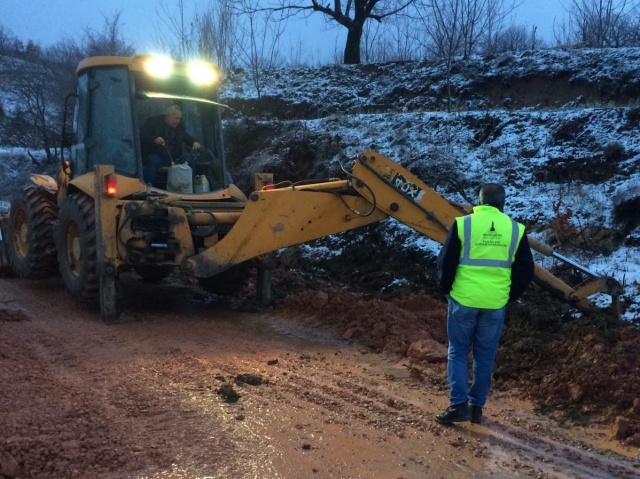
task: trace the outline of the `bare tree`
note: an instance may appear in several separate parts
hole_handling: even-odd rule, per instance
[[[32,131],[33,147],[37,144],[43,148],[49,161],[55,159],[55,148],[59,135],[51,125],[60,119],[65,96],[74,90],[75,70],[79,61],[84,57],[96,55],[131,55],[135,51],[120,38],[120,14],[116,13],[111,17],[105,17],[103,29],[99,31],[85,29],[85,36],[80,43],[68,40],[63,41],[46,50],[44,54],[40,53],[40,47],[35,44],[30,49],[26,49],[25,53],[32,52],[24,61],[13,61],[8,74],[16,96],[23,109],[24,115]],[[27,42],[28,46],[34,42]]]
[[[282,53],[284,57],[283,62],[283,67],[296,68],[307,67],[314,64],[314,58],[310,55],[301,41],[295,41],[295,40],[289,43],[289,50]]]
[[[206,10],[200,14],[196,12],[193,22],[196,39],[194,43],[195,49],[200,57],[212,59],[223,71],[233,68],[235,61],[235,54],[237,31],[237,18],[234,14],[232,0],[220,0],[211,2]]]
[[[555,46],[568,46],[575,42],[575,36],[573,32],[572,21],[567,19],[562,20],[557,22],[554,19],[553,26],[553,41]]]
[[[493,48],[492,41],[495,36],[503,27],[504,21],[518,5],[517,0],[510,0],[508,4],[503,0],[464,0],[462,3],[462,8],[460,20],[460,26],[462,37],[462,54],[464,58],[467,58],[481,49],[483,54],[489,54],[493,52]]]
[[[129,56],[135,53],[134,48],[124,40],[121,31],[121,11],[117,11],[110,16],[103,16],[103,25],[101,30],[85,29],[85,34],[82,43],[82,50],[86,56],[102,56],[106,55],[119,56]]]
[[[535,48],[536,42],[535,33],[537,28],[533,27],[532,31],[522,25],[518,26],[513,25],[494,35],[492,43],[494,53],[509,52],[513,52],[525,50],[529,48]]]
[[[0,24],[0,54],[6,55],[9,50],[9,47],[14,40],[15,37],[10,33],[10,31]]]
[[[234,8],[237,3],[232,0],[211,0],[203,10],[188,10],[186,0],[177,0],[173,8],[163,3],[158,10],[162,33],[157,40],[160,48],[166,51],[176,58],[184,60],[195,58],[200,58],[212,61],[224,71],[234,67],[235,63],[238,33],[237,16]]]
[[[159,8],[160,11],[159,16],[162,27],[163,34],[159,40],[170,52],[173,57],[183,60],[189,57],[193,51],[194,33],[192,28],[192,24],[188,21],[185,0],[176,0],[175,10],[170,9],[168,5],[162,3]]]
[[[634,8],[634,12],[624,18],[624,23],[627,25],[623,28],[626,32],[625,41],[627,46],[640,46],[640,17],[638,13],[637,8]]]
[[[502,30],[505,19],[518,5],[515,0],[505,5],[505,0],[418,0],[416,6],[416,13],[432,43],[428,49],[438,58],[444,58],[448,56],[459,55],[466,59],[474,54],[481,53],[487,54],[494,52],[493,41]]]
[[[16,54],[22,51],[23,47],[23,43],[14,35],[10,31],[0,24],[0,54],[8,56],[16,56]]]
[[[368,20],[372,19],[381,22],[386,18],[397,14],[416,1],[414,0],[348,0],[344,2],[339,0],[323,3],[317,0],[275,0],[268,2],[271,6],[256,8],[262,11],[269,11],[279,14],[280,20],[285,19],[292,15],[301,15],[319,12],[325,15],[329,22],[333,22],[347,29],[347,35],[343,58],[344,64],[357,64],[361,62],[361,44],[365,26]]]
[[[633,31],[632,22],[630,18],[630,11],[637,6],[637,2],[633,0],[571,0],[568,10],[571,20],[572,28],[571,32],[574,36],[574,41],[593,48],[617,47],[628,46],[629,39],[635,36]]]
[[[243,16],[243,22],[239,27],[236,43],[242,64],[250,73],[253,83],[259,98],[262,94],[264,75],[264,71],[274,67],[278,64],[280,55],[279,44],[287,21],[274,21],[274,10],[257,8],[257,0],[241,0],[241,5],[237,7],[237,14]]]
[[[52,101],[50,85],[53,79],[51,72],[47,67],[43,59],[33,59],[29,61],[15,61],[10,64],[8,73],[14,93],[18,99],[22,110],[20,114],[24,116],[30,132],[27,136],[30,140],[30,147],[42,147],[45,151],[48,161],[55,157],[53,149],[54,141],[48,120],[56,114],[56,103]]]
[[[12,57],[25,59],[41,57],[42,50],[39,44],[29,39],[26,44],[15,36],[7,29],[5,29],[0,23],[0,54]]]
[[[384,35],[380,23],[375,23],[367,22],[363,30],[360,47],[361,51],[361,61],[363,57],[366,63],[371,63],[385,61],[381,59],[387,56],[385,45],[381,45],[381,37]]]
[[[368,63],[377,62],[400,61],[416,60],[421,57],[421,47],[420,42],[416,40],[415,16],[409,16],[400,14],[390,18],[383,27],[381,23],[376,23],[368,22],[364,30],[362,47],[364,56],[364,61]]]
[[[447,111],[451,112],[451,69],[455,57],[461,50],[463,43],[463,35],[461,18],[465,0],[425,0],[421,3],[424,9],[419,16],[430,40],[425,46],[432,56],[443,61],[445,67],[447,82]]]

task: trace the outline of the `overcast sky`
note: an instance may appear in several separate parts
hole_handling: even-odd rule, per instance
[[[23,41],[32,40],[44,46],[53,44],[63,39],[73,39],[81,37],[87,27],[100,30],[104,24],[104,17],[111,18],[117,11],[121,12],[121,25],[125,40],[134,45],[139,52],[147,51],[151,52],[156,44],[157,32],[163,5],[173,12],[178,0],[104,0],[100,2],[83,0],[0,0],[0,24]],[[558,23],[566,14],[559,0],[521,0],[521,4],[514,13],[513,24],[528,26],[537,25],[539,37],[551,40],[554,18]],[[332,29],[327,31],[323,26],[321,13],[315,13],[312,18],[318,20],[310,24],[300,21],[289,25],[288,29],[292,36],[292,41],[309,45],[309,49],[316,49],[319,56],[322,49],[326,50],[328,56],[338,48],[339,52],[343,48],[344,29]],[[207,6],[210,0],[186,0],[184,4]]]

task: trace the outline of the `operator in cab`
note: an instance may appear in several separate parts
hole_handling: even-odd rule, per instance
[[[141,131],[141,142],[144,166],[144,179],[147,184],[158,188],[156,181],[158,170],[164,166],[171,166],[172,163],[180,158],[182,146],[184,145],[195,150],[200,150],[201,144],[187,132],[182,122],[182,109],[177,105],[171,105],[166,108],[164,115],[153,116],[147,120]]]
[[[535,266],[524,226],[503,213],[505,202],[505,189],[501,184],[489,183],[482,185],[479,194],[479,206],[474,206],[472,214],[457,218],[450,229],[446,241],[437,259],[439,287],[448,299],[447,332],[449,342],[448,351],[447,373],[450,389],[450,406],[442,413],[435,416],[436,421],[445,424],[467,421],[481,423],[483,409],[489,392],[494,362],[505,317],[505,305],[522,295],[532,280]],[[469,385],[468,354],[472,351],[472,381]]]

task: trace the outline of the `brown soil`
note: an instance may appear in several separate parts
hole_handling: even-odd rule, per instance
[[[173,280],[154,286],[124,277],[121,306],[126,312],[122,324],[104,326],[94,310],[79,307],[66,297],[58,280],[32,281],[0,277],[0,479],[9,478],[285,478],[631,478],[640,475],[638,449],[627,442],[611,440],[611,424],[594,422],[584,426],[552,420],[525,397],[512,371],[503,371],[485,410],[485,423],[443,427],[432,420],[447,404],[447,383],[440,349],[446,344],[443,302],[423,294],[388,300],[375,299],[330,286],[301,291],[273,309],[261,308],[251,302],[224,300]],[[606,366],[610,385],[622,376],[622,367],[637,368],[637,334],[625,331],[617,342],[595,335],[585,342],[553,344],[558,360],[588,361],[592,378]],[[559,387],[562,376],[540,377],[530,374],[548,394],[554,384],[561,399],[565,388],[574,394],[582,376],[572,376],[572,386]],[[625,375],[630,395],[637,394],[633,380]],[[515,361],[519,357],[503,353],[499,361]],[[568,375],[572,368],[557,368]]]

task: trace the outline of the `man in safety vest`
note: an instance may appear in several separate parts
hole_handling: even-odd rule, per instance
[[[450,405],[443,413],[436,415],[436,421],[446,424],[465,421],[480,423],[482,419],[482,409],[485,404],[489,390],[494,362],[505,316],[505,307],[508,301],[517,299],[530,284],[534,273],[534,263],[524,227],[503,213],[505,201],[505,190],[503,185],[488,183],[482,186],[479,193],[479,206],[474,207],[472,214],[457,218],[450,229],[445,243],[438,257],[438,284],[448,299],[447,332],[449,340],[447,372],[450,388]],[[469,386],[468,354],[471,349],[473,358],[473,381]]]

